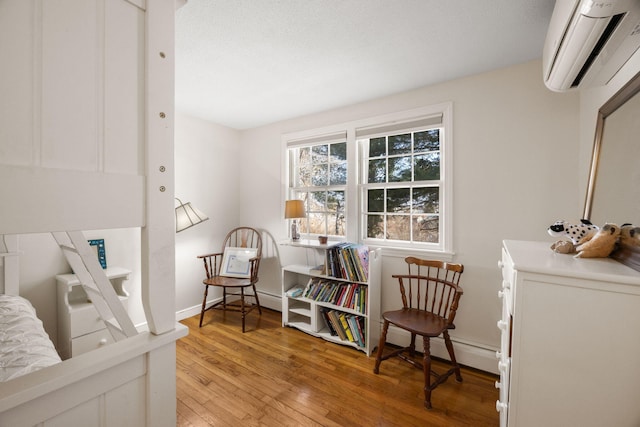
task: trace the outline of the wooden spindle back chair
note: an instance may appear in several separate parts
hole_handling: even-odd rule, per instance
[[[203,260],[206,278],[203,282],[205,286],[199,326],[202,327],[205,311],[215,308],[224,310],[239,311],[242,317],[242,332],[245,333],[245,319],[247,314],[255,308],[262,314],[258,295],[255,286],[259,279],[258,274],[262,251],[262,238],[259,231],[250,227],[239,227],[230,231],[226,236],[223,243],[221,252],[197,256]],[[220,276],[224,254],[226,248],[252,248],[257,250],[255,257],[251,258],[249,267],[250,271],[249,278],[239,278]],[[207,307],[208,287],[213,286],[222,288],[222,300]],[[255,303],[248,303],[245,298],[253,298]],[[238,298],[228,302],[228,297],[238,296]],[[247,289],[251,289],[251,293],[246,293]]]
[[[459,282],[464,269],[463,265],[431,260],[426,260],[408,256],[405,260],[408,266],[408,274],[392,275],[398,281],[403,307],[399,310],[383,312],[383,328],[378,347],[374,372],[378,375],[381,362],[391,357],[398,357],[410,363],[423,371],[425,379],[425,407],[431,409],[431,392],[454,373],[458,382],[463,381],[448,331],[455,328],[454,322],[460,298],[463,292]],[[430,338],[442,335],[450,357],[451,369],[441,375],[431,371]],[[384,350],[388,328],[390,324],[407,331],[412,335],[409,346],[392,351],[385,355]],[[415,342],[418,335],[423,338],[423,359],[421,363],[415,360]],[[435,376],[435,381],[431,382],[431,375]]]

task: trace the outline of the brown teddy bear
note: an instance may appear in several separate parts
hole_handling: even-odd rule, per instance
[[[607,223],[587,242],[576,246],[577,255],[575,255],[575,258],[597,258],[608,257],[614,249],[616,243],[621,231],[619,225]]]
[[[556,253],[565,254],[573,253],[575,252],[575,248],[574,244],[570,241],[562,240],[558,240],[551,245],[551,249]]]
[[[619,240],[620,243],[625,245],[632,246],[640,246],[640,227],[636,227],[630,224],[622,224]]]

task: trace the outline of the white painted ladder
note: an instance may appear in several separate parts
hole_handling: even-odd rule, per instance
[[[72,269],[112,336],[115,342],[138,334],[136,329],[100,264],[96,255],[81,231],[55,232],[51,233],[61,249]]]

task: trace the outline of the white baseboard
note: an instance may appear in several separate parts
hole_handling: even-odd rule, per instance
[[[497,365],[496,352],[497,349],[481,346],[477,344],[463,341],[452,337],[453,344],[457,360],[460,364],[494,374],[499,374]],[[390,325],[387,336],[387,342],[400,346],[405,346],[409,344],[410,340],[410,333]],[[281,312],[282,306],[280,295],[275,295],[259,292],[261,306],[272,309]],[[448,360],[448,354],[442,338],[435,338],[431,340],[431,352],[433,356]],[[176,319],[179,321],[199,314],[202,306],[198,305],[176,312]],[[419,338],[416,343],[416,347],[419,352],[422,348],[422,342]],[[208,304],[219,301],[220,299],[208,301]]]

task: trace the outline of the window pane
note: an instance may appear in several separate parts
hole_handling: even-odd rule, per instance
[[[317,145],[312,147],[313,158],[312,162],[316,164],[319,163],[327,163],[328,161],[328,145]]]
[[[345,161],[340,163],[331,163],[329,171],[330,171],[329,177],[330,185],[346,185],[347,179],[347,165]]]
[[[311,185],[312,168],[310,164],[305,166],[301,166],[299,169],[298,178],[296,184],[295,182],[295,186],[300,187],[307,187]]]
[[[346,149],[347,147],[346,142],[341,142],[343,143],[339,143],[331,144],[330,149],[331,160],[334,161],[345,161],[347,160]]]
[[[314,169],[311,177],[312,185],[315,186],[324,186],[328,185],[328,164],[319,164],[314,166]]]
[[[411,135],[409,132],[408,134],[396,135],[388,137],[389,145],[389,155],[406,154],[411,152]]]
[[[431,216],[421,215],[419,216],[414,216],[413,223],[413,240],[418,242],[439,243],[439,216]]]
[[[413,213],[439,213],[439,188],[413,188]]]
[[[298,149],[299,151],[298,162],[301,167],[307,166],[311,164],[311,151],[310,147],[303,147]]]
[[[386,156],[386,137],[381,137],[379,138],[374,138],[370,139],[369,146],[369,158],[377,157]]]
[[[297,219],[298,228],[298,232],[302,234],[303,233],[308,233],[308,218],[300,218],[302,219]],[[292,223],[292,220],[288,220],[291,221]]]
[[[367,237],[372,238],[385,239],[384,230],[384,215],[367,215]]]
[[[344,212],[345,208],[345,191],[327,191],[327,210],[331,212],[338,212],[336,213]]]
[[[418,132],[414,133],[414,152],[431,151],[436,151],[440,150],[440,144],[439,129],[432,129],[426,131]]]
[[[410,199],[410,188],[400,188],[398,189],[387,189],[387,212],[392,213],[390,212],[401,213],[399,212],[409,213],[411,208]]]
[[[407,215],[388,215],[387,218],[387,230],[386,228],[387,239],[398,240],[410,240],[410,217]]]
[[[310,213],[307,218],[309,225],[309,229],[303,231],[306,233],[319,234],[323,235],[326,234],[326,215],[323,213]]]
[[[326,211],[326,192],[324,191],[309,192],[310,198],[308,204],[308,210],[311,212]]]
[[[415,181],[426,180],[440,180],[440,152],[436,152],[422,155],[415,156]]]
[[[381,159],[379,160],[370,160],[369,163],[368,179],[368,183],[386,183],[386,159]]]
[[[368,196],[367,198],[368,206],[367,210],[370,212],[384,212],[384,189],[377,189],[375,190],[368,190]]]
[[[411,171],[411,156],[402,156],[404,157],[389,158],[389,182],[403,182],[412,180]]]
[[[345,234],[344,225],[344,213],[340,213],[336,215],[334,214],[328,214],[327,223],[328,228],[326,234],[333,235],[342,236]]]

